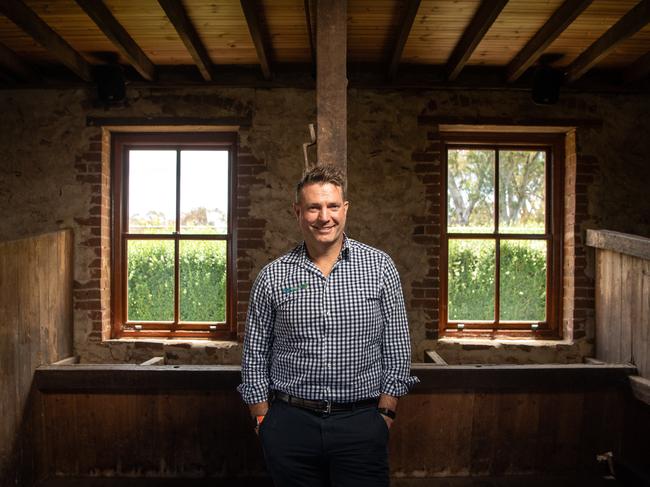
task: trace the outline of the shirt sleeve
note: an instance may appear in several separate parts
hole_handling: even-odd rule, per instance
[[[275,312],[273,307],[265,268],[260,273],[253,285],[251,292],[247,316],[241,370],[242,382],[237,388],[246,404],[253,404],[268,400],[269,390],[269,367],[275,317]]]
[[[418,378],[410,375],[411,355],[411,348],[408,324],[401,284],[400,279],[394,264],[388,257],[383,270],[383,287],[381,295],[381,308],[384,326],[382,345],[382,374],[381,393],[397,397],[407,394],[410,387],[419,382]]]

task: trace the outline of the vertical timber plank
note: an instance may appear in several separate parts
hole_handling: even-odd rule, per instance
[[[650,379],[650,260],[643,260],[642,281],[640,321],[639,328],[640,328],[639,351],[638,366],[639,374],[646,378]]]
[[[612,279],[609,283],[610,291],[612,295],[610,299],[611,315],[612,322],[610,325],[611,357],[613,363],[620,363],[622,360],[622,311],[623,307],[622,284],[622,259],[623,255],[619,253],[611,252],[612,266]]]
[[[527,391],[511,395],[515,402],[515,406],[512,416],[513,437],[510,448],[510,465],[507,472],[514,474],[527,474],[533,472],[536,466],[535,449],[539,432],[539,419],[541,412],[540,400],[544,395],[534,391]]]
[[[607,331],[607,326],[608,318],[607,314],[609,309],[608,302],[608,296],[604,285],[609,277],[606,254],[602,249],[596,249],[596,287],[595,296],[596,330],[596,358],[603,361],[607,361],[608,350]]]
[[[11,473],[9,470],[12,459],[11,457],[16,430],[16,409],[15,392],[17,371],[16,367],[18,352],[17,346],[18,336],[17,328],[18,320],[17,273],[17,258],[16,245],[12,242],[0,243],[0,400],[0,409],[2,413],[0,417],[0,472],[6,472],[7,477]]]
[[[635,308],[638,304],[636,291],[640,282],[639,259],[631,256],[622,254],[621,257],[621,335],[620,358],[620,362],[632,362],[633,358],[632,348],[633,334],[633,317],[635,313]]]
[[[472,431],[470,449],[471,450],[470,473],[473,476],[488,476],[492,472],[496,451],[494,440],[497,436],[498,426],[497,421],[499,410],[499,394],[493,391],[487,392],[477,392],[475,395],[473,412]]]

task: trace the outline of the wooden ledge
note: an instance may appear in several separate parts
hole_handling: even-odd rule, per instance
[[[586,241],[587,245],[591,247],[617,252],[648,260],[650,260],[650,239],[643,237],[607,230],[596,230],[588,229]]]
[[[633,394],[637,399],[643,402],[648,405],[650,405],[650,380],[636,375],[630,375],[629,380],[630,386]]]
[[[567,390],[628,384],[628,376],[636,373],[636,368],[628,364],[614,364],[592,365],[587,364],[545,365],[444,365],[419,363],[412,366],[412,374],[419,377],[421,382],[413,388],[412,393],[425,393],[436,390],[536,390],[540,389]],[[160,391],[192,391],[225,390],[234,392],[241,379],[239,366],[201,366],[179,365],[156,366],[99,364],[95,365],[84,365],[43,366],[36,369],[34,379],[36,388],[43,392],[115,392],[148,393]]]

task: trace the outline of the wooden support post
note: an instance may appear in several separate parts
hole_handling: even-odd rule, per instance
[[[342,168],[346,173],[347,161],[347,74],[346,70],[347,28],[347,0],[319,0],[317,4],[317,45],[316,49],[317,59],[317,150],[318,164],[334,164]]]

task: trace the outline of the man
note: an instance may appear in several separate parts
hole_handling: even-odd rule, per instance
[[[317,166],[306,172],[297,187],[294,211],[304,239],[302,244],[265,267],[258,276],[251,292],[242,364],[242,383],[238,388],[249,408],[262,443],[268,469],[277,487],[300,486],[388,486],[388,432],[396,415],[397,400],[419,379],[410,376],[410,340],[400,281],[393,262],[385,253],[351,239],[344,234],[348,204],[343,173],[335,166]]]

